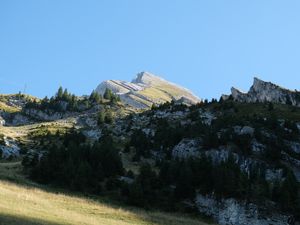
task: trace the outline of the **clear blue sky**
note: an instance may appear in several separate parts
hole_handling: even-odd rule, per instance
[[[23,89],[27,83],[27,93],[41,97],[52,95],[60,84],[78,95],[89,94],[102,80],[111,79],[131,80],[135,74],[141,71],[148,71],[191,89],[197,95],[204,98],[218,97],[223,93],[228,93],[232,85],[248,91],[254,76],[294,89],[300,89],[300,0],[293,0],[153,0],[34,0],[0,0],[0,93],[13,93]]]

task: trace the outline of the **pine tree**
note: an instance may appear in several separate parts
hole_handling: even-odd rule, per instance
[[[105,115],[105,123],[111,124],[112,122],[113,124],[113,116],[111,111],[109,110],[108,110]]]
[[[111,100],[112,96],[112,94],[113,94],[111,90],[107,88],[105,91],[104,95],[103,96],[105,99],[110,100]]]
[[[104,123],[105,121],[105,114],[103,110],[101,110],[98,115],[98,117],[97,121],[98,125],[100,125]]]
[[[60,86],[58,90],[57,95],[56,95],[58,99],[62,99],[63,95],[63,88]]]
[[[65,89],[63,93],[62,100],[67,101],[71,100],[70,99],[69,97],[70,97],[67,89]]]
[[[90,101],[96,103],[100,103],[101,101],[101,97],[98,92],[94,91],[93,91],[90,96],[89,99]]]

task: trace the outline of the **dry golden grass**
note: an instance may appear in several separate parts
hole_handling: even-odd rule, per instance
[[[172,99],[171,97],[164,92],[158,89],[154,88],[147,88],[139,92],[141,94],[146,96],[151,99],[161,99],[163,101],[171,101]]]
[[[82,225],[86,224],[97,225],[127,225],[131,224],[168,225],[180,225],[184,224],[193,225],[206,225],[207,223],[202,222],[197,219],[184,216],[177,214],[171,214],[160,212],[146,211],[135,208],[126,208],[105,202],[100,199],[91,199],[84,197],[58,193],[52,190],[43,190],[40,186],[32,184],[26,178],[22,177],[20,162],[12,163],[0,163],[0,224],[20,224],[24,225],[31,224],[45,224],[49,225],[66,224]]]
[[[16,107],[10,106],[3,102],[0,102],[0,110],[5,111],[3,112],[13,113],[21,111],[21,109]]]
[[[48,132],[48,131],[53,134],[55,134],[57,130],[58,131],[64,132],[64,131],[73,127],[75,123],[73,118],[69,118],[69,119],[53,121],[54,122],[43,122],[31,124],[20,126],[0,126],[0,133],[8,137],[16,139],[28,139],[28,135],[30,134],[35,135],[44,134]]]

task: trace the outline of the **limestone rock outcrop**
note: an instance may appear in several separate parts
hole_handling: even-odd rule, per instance
[[[204,214],[208,216],[212,217],[216,220],[218,224],[223,225],[231,224],[234,225],[267,225],[271,224],[275,225],[292,224],[293,220],[293,217],[279,213],[275,213],[276,209],[271,211],[266,208],[259,207],[255,204],[251,203],[250,204],[245,202],[236,200],[231,198],[218,200],[213,196],[197,194],[196,199],[196,205],[199,211]]]
[[[233,87],[231,89],[231,95],[234,101],[251,103],[260,102],[264,103],[265,102],[270,102],[274,103],[287,104],[300,107],[300,92],[295,90],[295,91],[283,88],[277,85],[270,82],[266,82],[261,80],[257,78],[254,78],[254,82],[252,86],[249,91],[245,93]]]

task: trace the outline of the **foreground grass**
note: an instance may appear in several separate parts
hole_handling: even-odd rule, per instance
[[[108,203],[99,199],[92,199],[82,196],[78,196],[60,193],[50,189],[45,189],[29,181],[20,174],[20,162],[12,163],[0,163],[0,225],[19,224],[25,225],[30,224],[44,224],[48,225],[69,224],[81,225],[86,224],[117,225],[137,224],[146,225],[177,225],[181,224],[196,225],[207,225],[207,223],[199,221],[198,219],[186,217],[179,214],[171,214],[160,212],[146,211],[135,208],[123,207]]]

